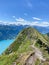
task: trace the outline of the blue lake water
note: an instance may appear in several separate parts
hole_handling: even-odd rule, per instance
[[[11,45],[13,41],[14,43],[14,39],[10,40],[6,40],[0,41],[0,54],[2,54],[10,45],[10,43]]]

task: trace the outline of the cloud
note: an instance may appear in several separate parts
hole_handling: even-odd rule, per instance
[[[36,26],[46,27],[49,26],[49,22],[43,21],[42,22],[36,21],[28,21],[22,18],[16,18],[16,25],[25,25]],[[38,20],[36,19],[40,20],[42,19],[37,18],[35,19]]]
[[[31,17],[35,20],[42,20],[42,19],[35,17]]]
[[[36,26],[47,27],[49,26],[49,22],[43,22],[45,21],[42,22],[38,22],[36,25]]]
[[[5,25],[17,25],[17,26],[21,25],[25,26],[23,25],[35,26],[48,27],[49,26],[49,22],[43,21],[42,22],[36,21],[28,21],[22,18],[16,18],[16,21],[14,22],[8,22],[4,21],[6,22],[0,21],[0,24]]]
[[[21,22],[25,20],[23,18],[19,18],[17,19],[16,17],[16,21],[19,22]]]

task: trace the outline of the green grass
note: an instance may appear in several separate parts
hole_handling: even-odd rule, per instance
[[[26,43],[22,43],[18,50],[19,54],[20,53],[26,52],[31,50],[30,46],[29,48],[30,44],[30,41],[28,40],[27,39]]]
[[[0,56],[0,65],[11,65],[18,57],[19,56],[15,53],[13,53],[9,55],[4,55]]]
[[[40,65],[40,60],[38,58],[35,63],[35,65]]]
[[[33,51],[33,48],[32,50],[31,45],[33,45],[35,40],[36,41],[39,39],[43,42],[41,43],[47,44],[48,46],[49,41],[48,43],[48,39],[45,39],[47,38],[43,36],[43,35],[33,28],[29,28],[31,27],[27,28],[21,31],[13,43],[13,44],[10,45],[8,49],[6,49],[4,53],[3,53],[1,57],[0,55],[0,65],[10,65],[15,61],[17,60],[19,56],[25,52],[26,53],[29,51]],[[45,52],[45,54],[43,53],[43,56],[44,56],[47,58],[49,55],[46,53],[44,49],[45,49],[44,45],[43,47],[40,47],[40,44],[36,42],[36,43],[35,46],[39,48],[42,52],[44,52]],[[38,58],[35,65],[38,65],[39,63],[39,61]],[[20,64],[19,63],[19,65],[20,65]],[[46,56],[47,56],[47,57],[46,57]]]

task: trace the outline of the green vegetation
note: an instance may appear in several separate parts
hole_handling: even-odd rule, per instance
[[[38,58],[35,63],[35,65],[40,65],[40,60]]]
[[[10,55],[4,55],[0,56],[0,65],[11,65],[13,61],[14,62],[18,57],[19,56],[15,53],[11,53]]]
[[[42,51],[43,55],[46,59],[49,57],[48,50],[49,52],[48,48],[49,50],[49,46],[48,37],[47,37],[44,35],[43,35],[33,28],[29,27],[25,29],[20,32],[16,39],[9,47],[9,48],[6,49],[4,53],[0,56],[0,65],[15,65],[13,64],[15,61],[16,65],[24,65],[26,61],[28,58],[29,56],[30,58],[31,53],[35,52],[34,51],[34,48],[32,48],[33,44],[34,46]],[[35,65],[39,65],[40,64],[38,58],[37,61],[36,60]],[[34,44],[35,44],[36,45],[34,45]],[[47,49],[47,50],[46,51],[46,49]]]

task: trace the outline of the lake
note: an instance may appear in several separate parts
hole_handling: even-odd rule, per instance
[[[10,40],[6,40],[0,41],[0,54],[2,54],[12,43],[13,41],[14,43],[14,39]]]

